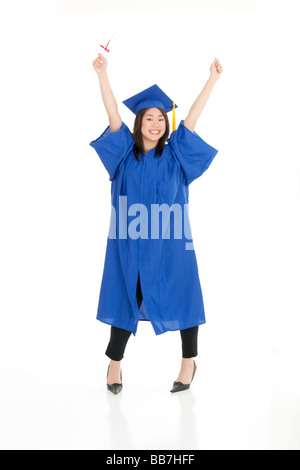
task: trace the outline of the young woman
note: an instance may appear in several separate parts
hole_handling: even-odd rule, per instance
[[[116,395],[122,390],[121,362],[129,337],[137,332],[138,321],[150,321],[156,335],[170,331],[180,331],[182,346],[182,362],[178,378],[173,384],[172,393],[189,389],[196,371],[195,358],[197,354],[198,327],[205,322],[204,307],[196,257],[193,248],[187,209],[189,200],[189,185],[208,168],[218,151],[209,145],[194,132],[195,126],[222,71],[221,63],[215,58],[210,68],[210,75],[203,89],[192,106],[187,117],[169,137],[169,123],[167,113],[177,105],[156,85],[122,102],[136,114],[133,134],[122,121],[107,75],[107,59],[101,53],[92,63],[98,76],[103,102],[108,115],[109,126],[101,136],[90,144],[97,152],[108,172],[111,183],[112,213],[98,308],[97,319],[111,326],[110,340],[106,352],[110,360],[107,376],[107,388]],[[160,215],[162,215],[162,228],[160,224]]]

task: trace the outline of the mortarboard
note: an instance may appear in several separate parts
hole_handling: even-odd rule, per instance
[[[129,98],[122,102],[136,115],[141,109],[150,108],[161,108],[167,113],[173,109],[173,130],[176,130],[175,113],[175,108],[178,107],[156,84]]]

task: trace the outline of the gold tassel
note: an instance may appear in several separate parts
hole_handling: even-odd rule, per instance
[[[176,129],[176,121],[175,108],[175,104],[173,101],[173,121],[172,130],[175,131]]]

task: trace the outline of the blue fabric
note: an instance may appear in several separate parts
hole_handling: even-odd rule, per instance
[[[97,314],[97,319],[105,323],[130,331],[135,335],[139,320],[150,320],[156,335],[171,331],[186,329],[205,323],[205,313],[196,257],[192,244],[191,234],[184,231],[184,217],[182,216],[182,237],[178,237],[174,228],[175,215],[171,214],[169,224],[158,227],[159,236],[155,231],[157,224],[152,223],[151,214],[151,205],[156,204],[160,206],[165,203],[170,207],[174,204],[184,215],[186,206],[189,202],[189,184],[205,172],[211,163],[218,151],[209,145],[194,132],[189,131],[182,121],[176,130],[170,136],[161,156],[155,156],[155,149],[141,155],[138,162],[133,153],[134,142],[130,131],[124,123],[118,132],[111,133],[109,128],[97,139],[89,144],[95,149],[108,172],[111,183],[111,201],[112,205],[111,228],[116,221],[116,233],[111,229],[107,241],[106,253]],[[140,237],[125,236],[118,216],[122,206],[127,214],[127,219],[121,218],[130,234],[130,226],[136,222],[140,212],[132,212],[132,205],[141,203],[148,212],[148,229],[147,234],[141,229]],[[139,310],[137,303],[136,294],[138,274],[139,272],[143,301]],[[169,238],[163,238],[169,231]]]

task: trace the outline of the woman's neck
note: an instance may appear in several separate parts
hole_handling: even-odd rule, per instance
[[[157,142],[148,142],[144,140],[143,143],[143,149],[145,154],[151,150],[155,148],[156,148],[157,144]]]

